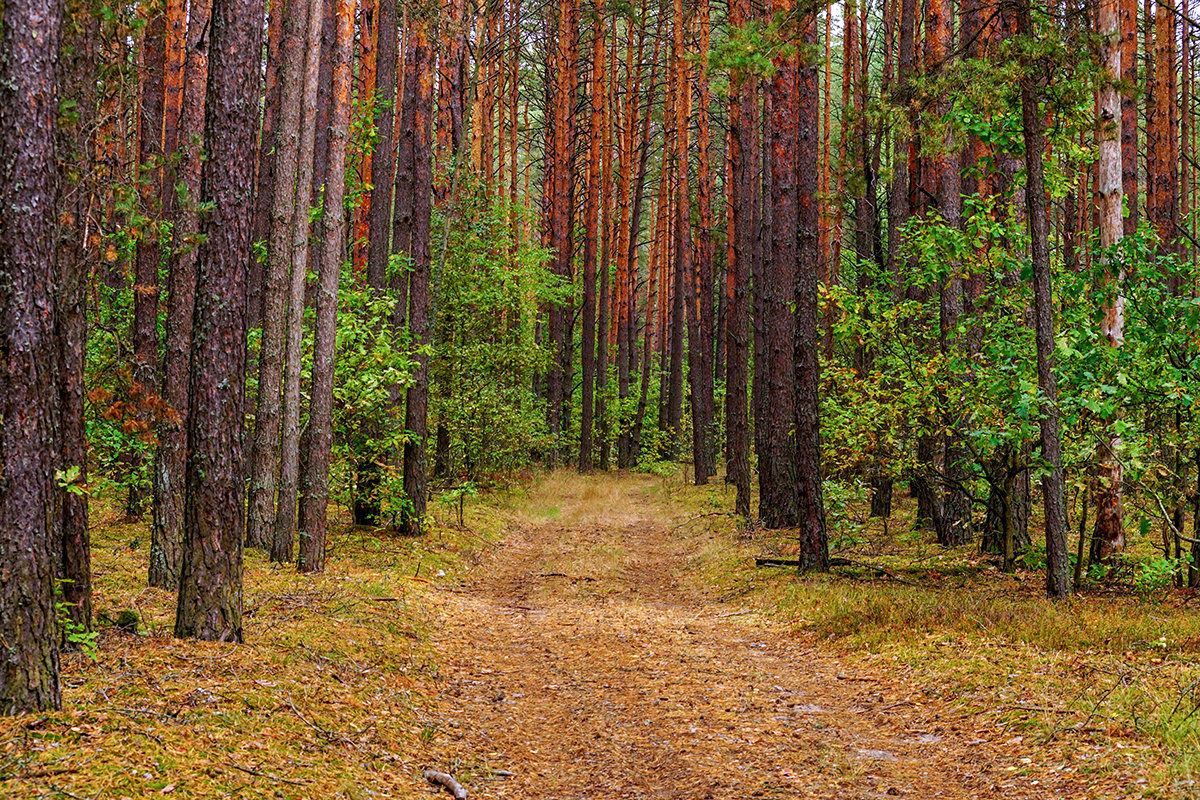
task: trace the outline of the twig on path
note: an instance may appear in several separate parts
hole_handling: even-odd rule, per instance
[[[836,676],[838,680],[853,682],[878,682],[878,678],[866,676],[840,675],[840,674]]]
[[[713,619],[718,619],[748,615],[754,612],[751,610],[740,610],[742,611],[731,612],[719,614],[714,616]]]
[[[358,747],[354,741],[342,734],[324,728],[310,721],[301,714],[294,704],[289,693],[286,697],[288,704],[296,716],[304,723],[315,731],[324,738],[331,741],[336,740],[340,740],[353,747]]]
[[[705,518],[716,517],[731,517],[738,516],[733,512],[706,512],[690,518],[672,528],[671,531],[673,532],[682,528],[691,523]]]
[[[423,774],[425,779],[432,784],[442,786],[452,793],[456,800],[465,800],[468,796],[467,790],[450,775],[433,769],[426,769]]]
[[[287,784],[299,786],[306,786],[306,783],[278,776],[274,774],[243,766],[234,761],[230,761],[230,765],[236,769],[251,775],[258,777],[265,777],[275,781]]]
[[[560,577],[569,579],[575,581],[595,582],[597,578],[586,576],[574,576],[560,572],[548,572],[546,573],[540,573],[537,577]]]

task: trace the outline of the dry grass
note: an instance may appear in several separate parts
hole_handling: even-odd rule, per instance
[[[755,556],[786,556],[794,552],[789,532],[741,531],[730,518],[704,516],[724,495],[724,487],[699,487],[660,492],[662,500],[689,523],[682,528],[695,544],[694,576],[725,598],[785,620],[799,636],[868,670],[903,668],[929,695],[949,700],[967,714],[996,719],[1015,730],[1050,742],[1069,736],[1094,749],[1097,768],[1117,757],[1167,765],[1165,774],[1147,779],[1170,788],[1169,796],[1200,796],[1200,620],[1193,591],[1168,589],[1146,592],[1130,584],[1092,588],[1062,604],[1046,600],[1039,570],[1005,574],[972,547],[946,551],[936,546],[931,534],[911,531],[911,505],[904,500],[886,531],[859,508],[855,536],[838,537],[854,544],[838,553],[861,563],[829,575],[799,576],[787,568],[755,568]],[[1150,543],[1138,542],[1138,547],[1150,553]]]
[[[439,670],[426,638],[439,593],[426,581],[447,582],[468,571],[478,548],[497,538],[504,517],[480,503],[468,508],[469,531],[439,526],[424,539],[406,539],[387,532],[352,528],[343,519],[333,527],[328,570],[309,578],[248,552],[245,573],[245,645],[215,644],[171,639],[174,593],[145,588],[146,524],[129,525],[101,511],[93,535],[96,609],[100,618],[115,618],[121,610],[135,610],[140,618],[137,634],[102,626],[97,661],[76,654],[63,656],[64,711],[0,721],[0,797],[242,797],[347,798],[424,796],[417,754]]]

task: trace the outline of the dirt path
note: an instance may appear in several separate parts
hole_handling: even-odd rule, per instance
[[[913,701],[914,687],[888,675],[862,675],[777,629],[759,614],[740,613],[684,583],[688,555],[641,492],[646,484],[633,480],[597,486],[571,484],[580,491],[521,527],[474,569],[475,578],[447,598],[437,640],[444,680],[432,748],[436,758],[470,780],[471,796],[550,799],[805,797],[835,798],[1088,796],[1073,766],[1036,763],[1018,735],[1002,749],[993,730],[982,736],[977,720],[933,702]]]

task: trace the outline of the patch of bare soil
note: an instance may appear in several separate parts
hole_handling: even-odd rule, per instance
[[[566,512],[527,521],[474,568],[474,578],[445,599],[435,640],[443,682],[429,731],[431,760],[454,770],[476,798],[666,798],[818,797],[825,798],[1109,797],[1139,793],[1130,776],[1092,774],[1084,753],[1075,753],[1070,742],[1038,743],[926,695],[899,675],[863,673],[782,630],[770,619],[721,604],[684,580],[688,553],[632,480],[601,497],[565,499]]]

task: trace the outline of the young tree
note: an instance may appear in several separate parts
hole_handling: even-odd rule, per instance
[[[1052,597],[1061,598],[1071,594],[1071,583],[1066,538],[1065,492],[1062,463],[1057,381],[1055,374],[1055,332],[1049,245],[1049,220],[1042,154],[1045,150],[1044,116],[1039,106],[1039,75],[1023,74],[1020,87],[1026,160],[1026,202],[1033,276],[1034,310],[1038,384],[1042,398],[1040,428],[1042,457],[1048,468],[1042,479],[1047,557],[1047,592]],[[1034,31],[1029,0],[1017,0],[1014,27],[1018,34],[1032,40]],[[1116,88],[1111,86],[1112,96],[1106,97],[1107,108],[1116,113]],[[1120,53],[1110,45],[1108,67],[1116,75],[1113,53]],[[1101,14],[1115,14],[1115,0],[1102,0],[1108,7]],[[1107,147],[1117,147],[1117,141],[1108,141]],[[1037,69],[1031,63],[1026,69]]]
[[[62,4],[45,0],[6,0],[0,15],[0,179],[0,354],[0,476],[0,615],[0,636],[6,652],[0,662],[0,713],[9,714],[57,708],[61,702],[59,684],[59,633],[55,607],[55,589],[58,524],[54,499],[55,469],[58,464],[58,360],[55,334],[54,259],[58,173],[55,152],[55,123],[58,110],[56,75],[62,31]]]
[[[1123,236],[1120,96],[1116,85],[1121,75],[1121,50],[1117,35],[1117,0],[1099,0],[1097,28],[1101,43],[1101,61],[1105,72],[1099,93],[1097,130],[1098,152],[1100,245],[1105,255],[1103,265],[1112,298],[1105,310],[1100,332],[1110,346],[1121,347],[1124,340],[1124,266],[1114,251]],[[1122,444],[1120,436],[1110,428],[1103,433],[1097,470],[1095,537],[1094,556],[1103,561],[1124,549],[1124,520],[1122,498],[1122,466],[1119,455]]]
[[[244,275],[251,251],[251,199],[247,190],[253,181],[262,26],[262,0],[213,0],[205,127],[206,159],[202,172],[201,200],[214,210],[201,221],[202,242],[197,255],[198,268],[189,393],[189,454],[186,477],[185,529],[175,636],[223,641],[242,640],[242,551],[245,526],[242,439],[244,415],[244,385],[230,376],[243,376],[246,365],[246,308]]]

